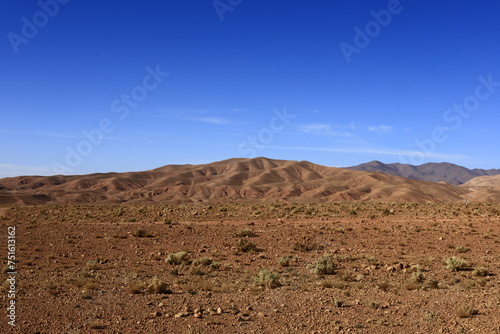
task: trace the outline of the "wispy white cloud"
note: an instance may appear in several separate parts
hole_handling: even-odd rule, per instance
[[[243,108],[235,108],[231,110],[234,112],[244,112],[248,110],[249,109]]]
[[[232,124],[231,121],[225,118],[219,117],[193,117],[189,120],[207,123],[212,124],[228,125]]]
[[[378,133],[389,133],[395,129],[391,126],[385,125],[379,125],[377,126],[368,126],[367,129],[368,131]]]
[[[420,151],[388,149],[353,148],[351,149],[320,147],[292,146],[267,146],[266,148],[272,149],[289,150],[321,151],[324,152],[350,153],[361,154],[374,154],[405,157],[403,156],[420,156],[426,158],[430,158],[446,160],[452,161],[461,160],[468,158],[466,155],[459,154],[455,154],[432,152],[424,152]]]
[[[77,134],[72,134],[55,132],[45,131],[5,131],[4,133],[14,134],[21,135],[25,135],[49,137],[62,138],[67,138],[71,139],[80,138],[81,136]]]
[[[316,135],[341,136],[352,136],[353,134],[349,132],[345,131],[342,131],[334,130],[334,126],[332,124],[324,123],[317,123],[315,124],[306,124],[300,125],[298,126],[298,130],[303,133],[311,134]]]
[[[35,166],[26,166],[11,164],[0,164],[0,177],[6,177],[17,176],[26,174],[30,174],[49,175],[53,174],[53,170],[49,167]]]

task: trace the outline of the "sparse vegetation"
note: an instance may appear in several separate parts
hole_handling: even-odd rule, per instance
[[[272,272],[271,272],[266,269],[261,269],[258,274],[256,278],[255,277],[254,282],[257,286],[264,287],[269,289],[273,289],[281,286],[279,274]]]
[[[156,277],[154,277],[151,281],[147,287],[147,289],[148,293],[155,294],[168,294],[172,293],[168,284],[162,281]]]
[[[456,310],[456,315],[460,318],[469,318],[473,316],[474,315],[478,314],[478,311],[473,308],[472,306],[468,305],[461,305],[463,306],[459,306]]]
[[[474,269],[473,274],[474,276],[483,277],[488,276],[489,274],[489,272],[487,268],[483,267],[479,267]]]
[[[444,260],[446,265],[446,268],[452,271],[458,271],[466,269],[468,266],[468,262],[462,258],[454,256],[453,257],[447,258]]]
[[[470,251],[470,248],[462,246],[457,246],[459,247],[456,247],[455,251],[458,253],[465,253]]]
[[[258,250],[258,248],[256,244],[252,241],[245,237],[243,238],[239,238],[237,243],[236,246],[239,251],[244,252],[257,252]]]
[[[133,236],[139,238],[149,238],[154,236],[146,230],[144,229],[139,229],[133,232],[132,233]]]
[[[333,255],[327,252],[323,256],[318,259],[317,260],[313,269],[312,270],[313,273],[317,275],[333,275],[335,272],[335,267]]]
[[[288,256],[286,257],[281,257],[277,259],[277,263],[282,267],[289,267],[292,261],[296,261],[297,259],[297,257],[295,256]]]
[[[256,237],[257,235],[252,229],[248,228],[243,228],[245,229],[241,229],[233,234],[234,237],[239,238],[245,238]]]
[[[188,264],[190,263],[189,259],[189,255],[191,255],[186,251],[183,251],[175,253],[169,254],[167,258],[165,259],[166,263],[174,265]]]
[[[99,332],[88,325],[95,319],[106,326],[101,332],[127,330],[139,322],[153,329],[157,320],[168,332],[185,332],[186,328],[173,328],[181,322],[204,328],[206,333],[227,325],[227,319],[248,325],[244,329],[254,330],[262,320],[273,324],[279,319],[295,321],[299,324],[324,320],[327,332],[331,322],[340,319],[331,329],[356,331],[355,325],[362,321],[367,331],[381,331],[393,321],[414,331],[424,330],[431,332],[460,330],[473,323],[478,332],[488,333],[498,318],[492,309],[500,300],[495,293],[498,283],[499,217],[488,216],[491,206],[473,205],[463,208],[453,204],[431,204],[325,203],[310,205],[283,202],[278,205],[224,203],[227,212],[219,212],[220,204],[213,204],[210,210],[205,203],[172,205],[145,205],[140,215],[136,206],[125,206],[117,218],[116,207],[76,207],[70,210],[57,207],[16,207],[0,219],[1,224],[19,223],[24,230],[31,218],[38,221],[23,237],[20,266],[24,276],[18,283],[21,292],[29,298],[43,297],[62,305],[74,300],[81,309],[70,308],[61,311],[76,319],[83,307],[96,312],[85,312],[80,331]],[[130,233],[143,225],[126,223],[132,215],[137,218],[155,238],[142,240]],[[37,320],[46,315],[42,306],[34,305],[33,317]],[[109,315],[121,323],[109,320],[101,310],[112,301],[117,307],[109,307]],[[184,319],[174,319],[175,315],[184,311],[185,306],[192,309]],[[278,294],[284,296],[272,304],[260,303]],[[439,296],[443,301],[438,307],[426,303]],[[294,205],[296,218],[288,220],[285,216]],[[195,319],[193,310],[204,307],[200,320]],[[484,307],[484,314],[474,320],[459,320],[472,317]],[[1,291],[9,291],[9,282],[2,282]],[[99,238],[95,237],[94,223],[99,224]],[[298,327],[287,329],[293,333],[306,329]],[[418,312],[409,312],[415,305],[422,305]],[[166,217],[177,223],[163,225]],[[136,302],[144,310],[136,315]],[[357,210],[357,218],[350,215],[350,209]],[[448,325],[450,314],[457,324]],[[395,213],[386,216],[384,212],[393,208]],[[57,222],[58,234],[54,235],[53,228]],[[493,239],[482,239],[487,232]],[[258,217],[252,215],[257,209],[261,212]],[[220,305],[224,312],[215,312]],[[61,326],[56,332],[66,332]],[[302,307],[306,312],[295,312]]]
[[[323,246],[316,242],[310,238],[306,237],[305,237],[301,240],[296,242],[292,245],[292,249],[293,251],[306,252],[314,250],[318,250],[323,249]]]

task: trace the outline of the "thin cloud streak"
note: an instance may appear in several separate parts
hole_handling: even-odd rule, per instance
[[[332,130],[333,127],[332,124],[326,123],[316,123],[314,124],[307,124],[299,125],[298,128],[299,132],[309,134],[316,135],[339,136],[353,136],[353,134],[349,132],[344,131],[344,132]]]
[[[194,117],[189,119],[193,121],[208,123],[211,124],[225,125],[229,125],[233,123],[229,120],[225,118],[219,117],[204,117],[200,118]]]
[[[18,176],[26,173],[30,173],[30,174],[34,173],[38,174],[51,175],[53,174],[53,170],[49,167],[35,166],[24,166],[12,164],[0,164],[0,177],[7,177]]]
[[[415,154],[429,158],[434,158],[446,160],[460,160],[468,157],[465,155],[457,154],[439,153],[427,152],[404,150],[396,150],[384,149],[380,150],[374,149],[367,149],[363,148],[359,149],[346,149],[334,148],[314,147],[292,146],[289,147],[285,146],[267,146],[266,148],[270,149],[291,150],[319,151],[326,152],[348,153],[369,154],[375,154],[395,156],[410,156]]]
[[[367,129],[368,131],[378,133],[390,133],[390,132],[395,129],[391,126],[385,125],[380,125],[376,126],[368,126]]]

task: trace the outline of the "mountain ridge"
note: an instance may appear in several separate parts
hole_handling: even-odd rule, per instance
[[[470,191],[465,187],[421,181],[383,173],[360,171],[324,166],[305,161],[278,160],[261,157],[252,159],[236,158],[198,165],[168,165],[146,171],[118,173],[97,173],[85,175],[23,176],[0,179],[0,205],[27,204],[125,204],[166,203],[253,202],[277,202],[281,201],[302,202],[343,202],[354,201],[389,202],[463,202]],[[499,191],[488,192],[488,201],[495,201],[500,198]]]
[[[500,169],[469,169],[465,167],[446,162],[438,163],[428,163],[420,165],[415,165],[396,163],[392,163],[386,164],[376,160],[369,162],[354,166],[346,167],[344,168],[351,170],[375,172],[380,172],[388,174],[417,180],[433,182],[439,182],[443,181],[452,185],[461,185],[476,177],[483,176],[500,175]]]

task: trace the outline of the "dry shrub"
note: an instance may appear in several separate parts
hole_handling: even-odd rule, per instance
[[[148,293],[155,294],[169,294],[173,292],[170,289],[168,284],[160,280],[156,277],[154,277],[149,284],[147,288]]]
[[[474,269],[473,274],[474,276],[483,277],[490,275],[489,274],[489,270],[487,268],[483,267],[479,267]]]
[[[241,229],[233,234],[233,236],[238,238],[251,237],[256,237],[257,235],[252,229],[248,228],[243,228],[245,229]]]
[[[459,306],[456,310],[456,315],[460,318],[469,318],[473,316],[479,314],[477,313],[479,312],[469,305],[461,305],[463,306]]]
[[[452,271],[458,271],[466,269],[468,265],[467,261],[462,258],[454,256],[445,259],[446,268]]]
[[[239,251],[244,252],[257,252],[258,250],[257,245],[253,242],[249,240],[249,239],[245,237],[246,238],[239,238],[236,246]]]
[[[332,254],[331,254],[327,252],[323,256],[318,259],[317,260],[314,268],[313,268],[312,272],[317,275],[333,275],[335,272],[335,267],[334,260]]]
[[[189,253],[186,251],[180,251],[182,252],[173,253],[168,255],[168,257],[164,260],[168,263],[173,265],[188,264],[190,263],[189,258]]]
[[[266,269],[261,269],[258,274],[258,275],[254,280],[254,281],[257,286],[261,286],[270,289],[276,288],[281,286],[279,274],[272,272],[271,272]]]

